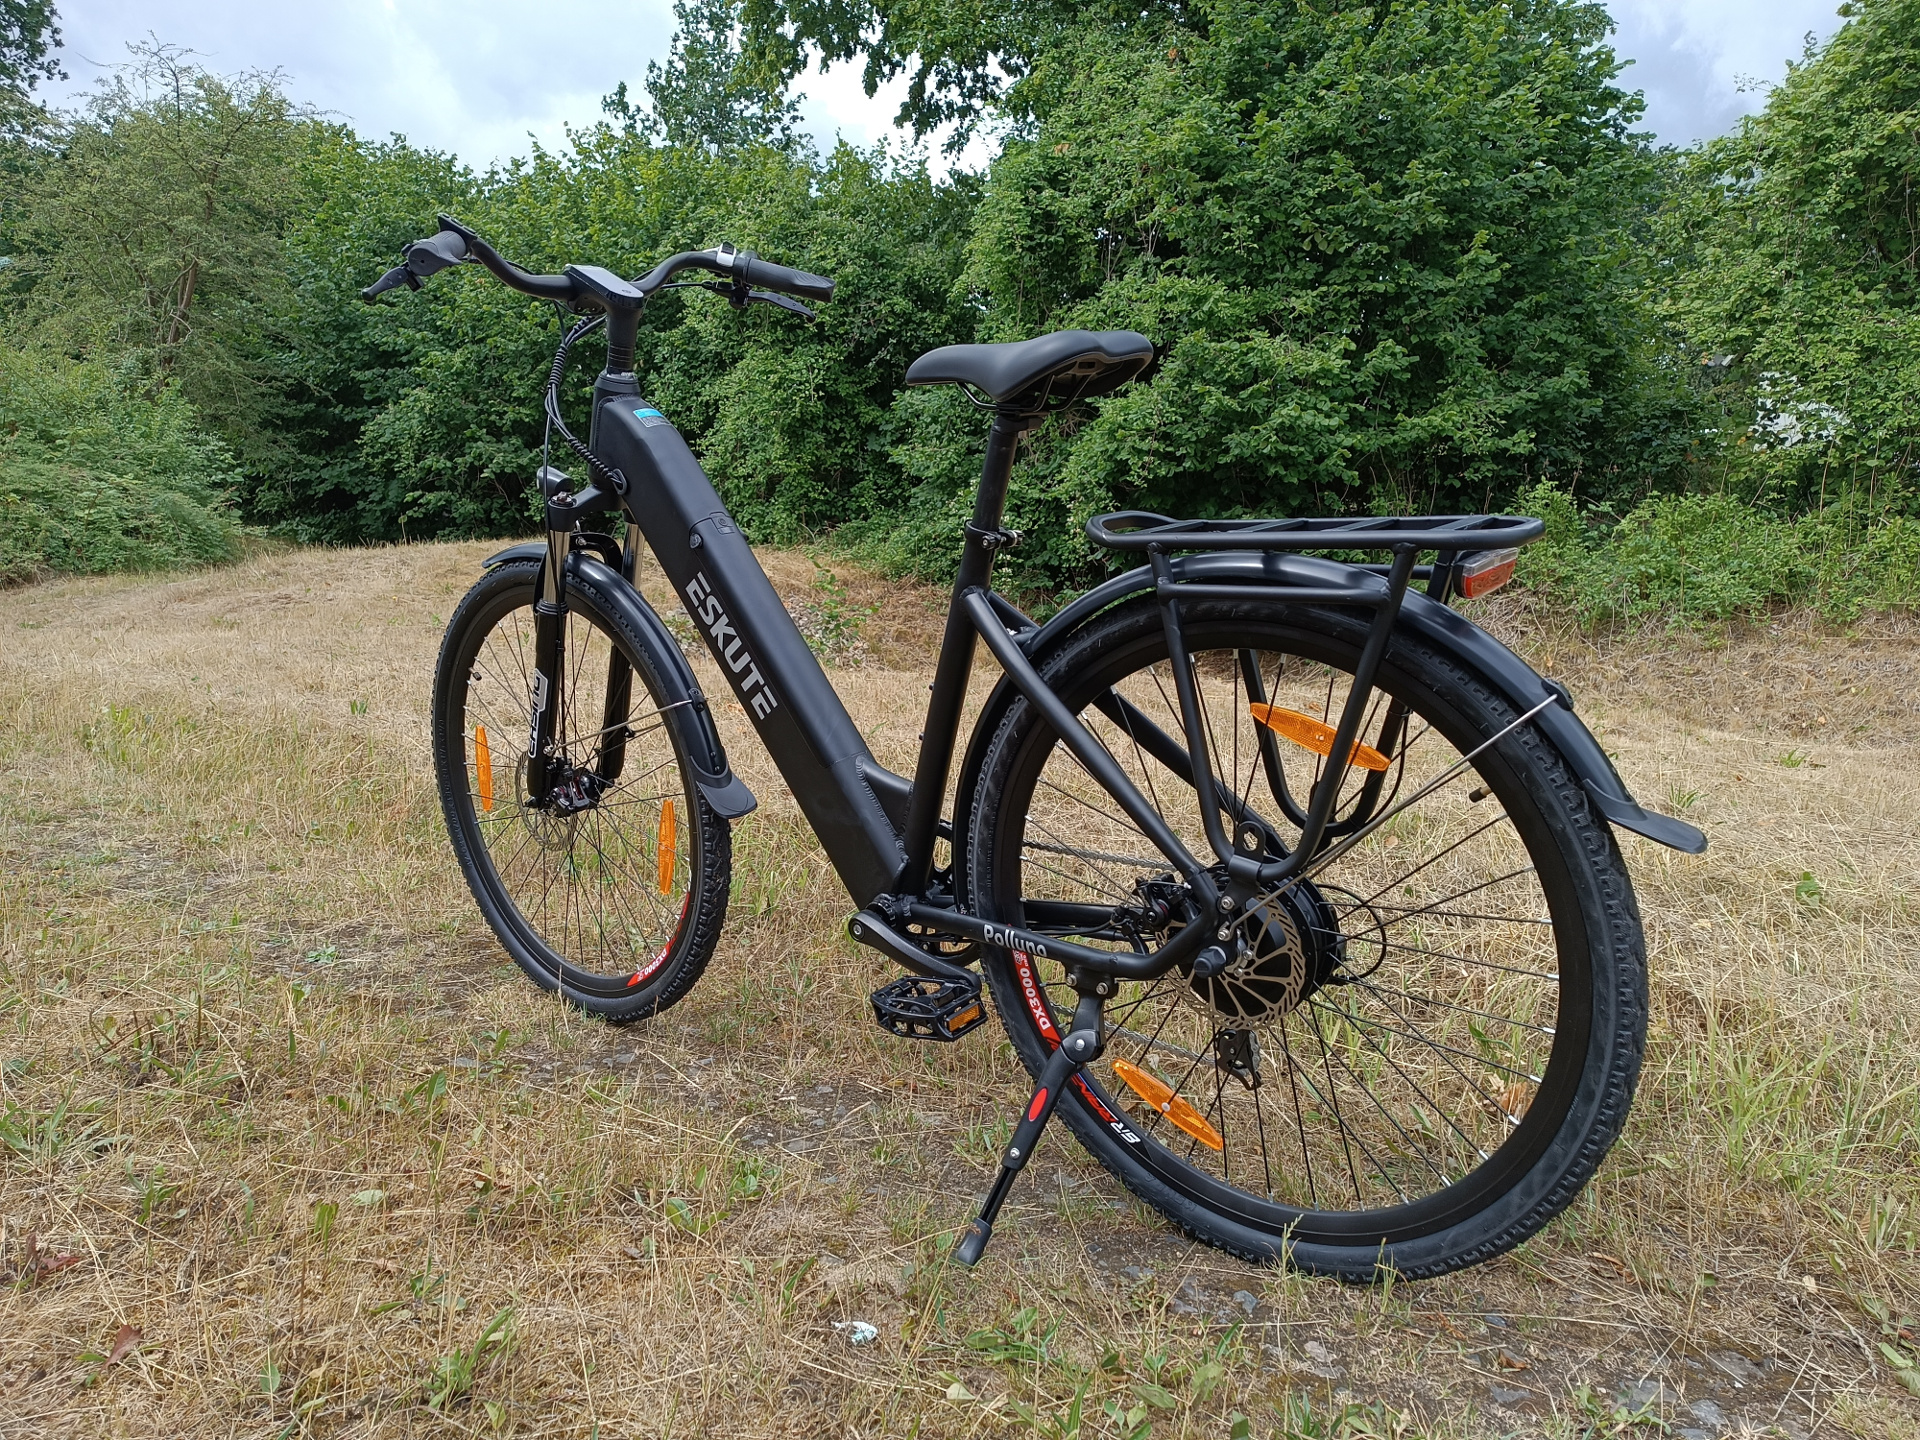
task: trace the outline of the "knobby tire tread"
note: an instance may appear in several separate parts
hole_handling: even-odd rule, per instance
[[[1355,1283],[1430,1278],[1491,1260],[1533,1236],[1571,1203],[1595,1174],[1625,1125],[1644,1056],[1648,1009],[1646,964],[1639,911],[1616,839],[1557,750],[1531,725],[1507,737],[1526,757],[1512,768],[1544,781],[1555,805],[1539,807],[1564,848],[1570,836],[1589,882],[1578,887],[1594,972],[1611,976],[1609,996],[1594,995],[1594,1028],[1575,1100],[1547,1150],[1530,1171],[1482,1211],[1436,1234],[1382,1247],[1292,1244],[1285,1235],[1264,1235],[1173,1189],[1139,1162],[1070,1093],[1057,1111],[1088,1151],[1132,1193],[1189,1237],[1252,1263],[1281,1263]],[[970,803],[963,882],[976,913],[994,914],[988,889],[994,884],[993,826],[980,820],[994,812],[1028,728],[1043,723],[1023,700],[1016,700],[1004,714],[990,743]],[[1502,695],[1478,673],[1402,632],[1389,645],[1389,661],[1420,677],[1438,699],[1505,724],[1517,715]],[[1138,601],[1095,616],[1034,662],[1056,691],[1072,691],[1072,671],[1098,663],[1104,650],[1129,638],[1144,606]],[[1024,1066],[1037,1077],[1047,1049],[1029,1018],[1007,951],[989,948],[982,962],[996,1012]],[[1280,601],[1182,607],[1212,620],[1273,620]],[[1487,1229],[1478,1223],[1550,1169],[1555,1172],[1544,1190]],[[1294,626],[1352,623],[1351,617],[1297,606],[1278,611]],[[1601,1094],[1589,1097],[1597,1073]]]
[[[464,596],[446,629],[436,667],[432,716],[434,761],[444,820],[461,871],[489,926],[515,963],[537,986],[551,993],[560,988],[552,968],[533,956],[504,913],[514,909],[509,896],[496,892],[488,877],[492,866],[478,864],[459,808],[465,800],[464,729],[455,741],[454,725],[463,722],[465,677],[451,672],[478,614],[502,591],[524,586],[530,605],[540,565],[517,560],[494,568]],[[661,1013],[685,997],[705,972],[724,928],[731,881],[731,824],[713,810],[695,786],[689,786],[693,825],[700,843],[700,885],[673,942],[675,950],[656,981],[640,987],[634,996],[609,999],[566,988],[566,1001],[614,1025],[632,1024]],[[569,598],[585,600],[606,634],[620,636],[642,688],[659,705],[642,638],[627,631],[591,585],[575,581],[569,588]],[[691,773],[678,733],[668,726],[682,775]]]

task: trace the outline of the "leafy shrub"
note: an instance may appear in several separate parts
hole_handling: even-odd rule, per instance
[[[1761,614],[1777,605],[1809,601],[1832,619],[1851,619],[1867,609],[1920,604],[1920,525],[1902,516],[1869,516],[1848,502],[1799,516],[1775,515],[1731,494],[1688,494],[1651,497],[1621,517],[1582,508],[1567,492],[1541,483],[1518,497],[1519,511],[1543,517],[1546,536],[1522,552],[1519,578],[1592,626],[1662,615],[1690,623]]]
[[[1733,133],[1678,157],[1655,228],[1660,262],[1646,298],[1687,353],[1721,422],[1697,436],[1697,451],[1737,485],[1812,510],[1857,492],[1882,509],[1920,515],[1915,459],[1920,453],[1920,214],[1912,200],[1920,180],[1920,0],[1855,0],[1841,10],[1848,20],[1823,47],[1810,49],[1771,93],[1764,110]]]
[[[30,353],[0,351],[0,581],[16,581],[44,571],[79,573],[160,569],[231,559],[237,554],[241,529],[225,498],[239,477],[227,447],[198,428],[192,407],[171,387],[154,394],[138,373],[114,372],[101,365],[65,362]]]
[[[1638,230],[1657,195],[1659,166],[1632,127],[1639,102],[1617,88],[1600,7],[1559,3],[1280,4],[1267,0],[1207,0],[1178,10],[1089,8],[1045,42],[1012,95],[1030,114],[994,162],[974,216],[963,283],[982,300],[982,338],[1012,339],[1067,326],[1138,329],[1165,349],[1154,377],[1039,429],[1013,481],[1009,519],[1034,537],[1015,557],[1033,581],[1079,583],[1097,574],[1078,525],[1092,511],[1127,507],[1212,516],[1484,508],[1541,475],[1579,476],[1583,492],[1634,497],[1683,479],[1694,398],[1641,309]]]

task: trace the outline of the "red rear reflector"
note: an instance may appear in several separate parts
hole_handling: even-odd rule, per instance
[[[1037,1120],[1043,1109],[1047,1098],[1047,1089],[1043,1087],[1033,1097],[1027,1116],[1029,1122]]]
[[[1457,584],[1460,594],[1466,598],[1473,598],[1490,593],[1505,585],[1513,576],[1518,556],[1518,549],[1508,549],[1479,552],[1467,557],[1459,570]]]

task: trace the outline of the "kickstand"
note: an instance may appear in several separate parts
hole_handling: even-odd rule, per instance
[[[991,1236],[994,1222],[1019,1171],[1027,1164],[1068,1082],[1101,1052],[1101,996],[1084,992],[1075,1010],[1074,1028],[1048,1058],[1028,1105],[1002,1157],[1001,1167],[977,1216],[962,1233],[952,1253],[961,1264],[971,1267],[979,1261]]]

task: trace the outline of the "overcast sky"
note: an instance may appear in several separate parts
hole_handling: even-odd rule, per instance
[[[621,6],[587,0],[544,0],[539,5],[492,0],[193,0],[62,0],[63,60],[71,78],[51,98],[75,97],[126,56],[126,44],[149,35],[193,49],[215,70],[279,69],[296,98],[351,122],[364,135],[398,133],[419,144],[453,152],[476,167],[528,150],[531,135],[550,147],[564,143],[564,126],[598,119],[599,98],[624,79],[637,91],[648,61],[665,57],[673,30],[670,0],[644,0]],[[1810,32],[1823,39],[1838,26],[1834,0],[1607,0],[1618,25],[1615,48],[1634,61],[1622,83],[1647,95],[1647,124],[1662,140],[1680,145],[1722,132],[1764,102],[1764,86],[1780,77]],[[854,65],[803,78],[804,114],[816,137],[829,146],[837,134],[862,145],[897,136],[890,124],[900,96],[865,97]]]

